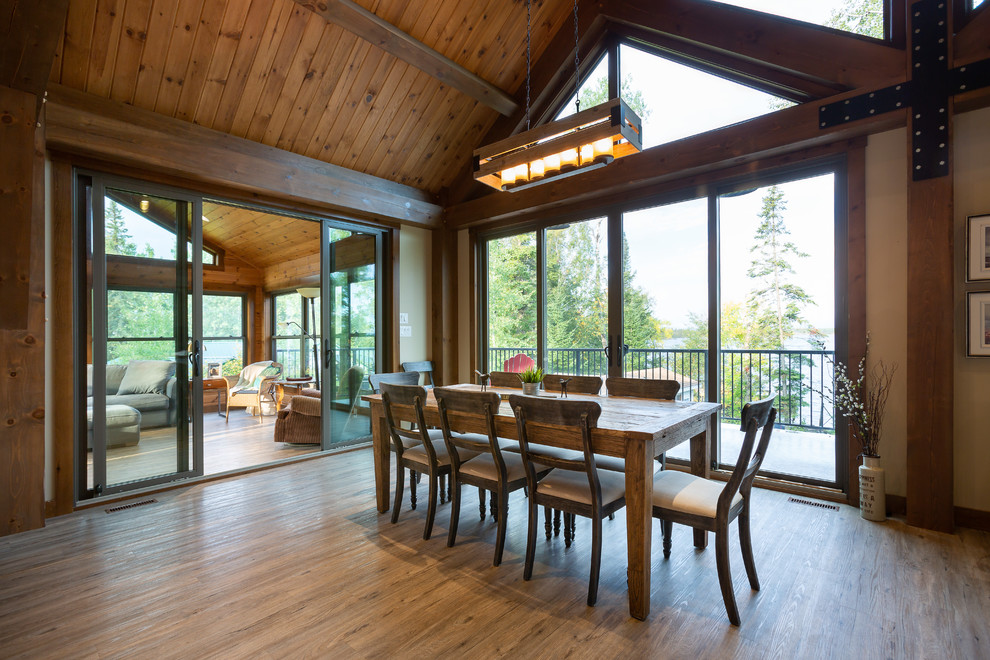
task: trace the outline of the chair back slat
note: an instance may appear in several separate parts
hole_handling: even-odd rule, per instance
[[[523,372],[530,368],[535,366],[535,361],[530,357],[521,353],[519,353],[503,362],[503,370],[507,372]]]
[[[506,387],[520,389],[522,384],[520,379],[518,373],[505,371],[492,371],[489,375],[489,382],[492,387]]]
[[[633,397],[666,400],[674,400],[681,386],[677,380],[653,379],[646,379],[619,377],[611,377],[606,380],[606,387],[609,396]]]
[[[418,385],[419,381],[419,372],[395,372],[393,373],[377,373],[369,374],[368,379],[370,385],[374,393],[381,393],[381,383],[387,383],[401,385]]]
[[[423,407],[426,397],[426,392],[424,388],[417,385],[398,385],[386,382],[380,382],[381,392],[386,421],[398,459],[402,458],[404,447],[401,439],[405,438],[412,441],[418,441],[423,445],[431,461],[436,463],[436,455],[426,429]],[[414,411],[416,420],[415,428],[410,430],[401,428],[395,421],[392,408],[395,405],[412,407]]]
[[[595,395],[599,394],[602,388],[603,381],[600,376],[581,376],[562,374],[546,374],[543,379],[543,386],[546,391],[560,392],[562,388],[560,380],[568,380],[567,387],[567,392],[571,393],[588,394]]]
[[[762,463],[772,432],[777,410],[772,406],[777,395],[772,395],[767,398],[746,404],[741,414],[745,435],[735,467],[719,498],[718,507],[728,509],[734,496],[738,492],[748,498],[754,478]],[[759,443],[754,454],[757,432],[763,428]]]
[[[404,372],[418,372],[423,375],[426,381],[425,385],[427,389],[432,388],[435,384],[433,376],[434,370],[434,366],[432,361],[412,361],[400,363]]]

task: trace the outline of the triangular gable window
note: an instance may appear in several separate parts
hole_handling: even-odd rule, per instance
[[[884,0],[824,0],[804,1],[784,0],[721,0],[722,4],[726,4],[831,28],[880,39],[884,39]],[[984,0],[973,0],[975,6]]]

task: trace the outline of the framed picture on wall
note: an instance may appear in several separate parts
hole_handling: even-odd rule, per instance
[[[990,215],[981,215],[977,216],[969,216],[967,231],[967,248],[968,262],[967,281],[990,280]]]
[[[971,357],[990,357],[990,292],[972,292],[967,294],[968,322],[968,342],[967,355]]]

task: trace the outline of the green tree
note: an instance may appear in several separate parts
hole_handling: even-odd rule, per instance
[[[755,281],[756,287],[750,293],[747,303],[751,326],[748,344],[750,348],[782,349],[787,339],[791,338],[799,326],[806,323],[802,317],[802,306],[815,303],[804,289],[788,280],[788,276],[794,272],[788,260],[793,257],[801,258],[809,256],[801,251],[786,237],[790,234],[784,222],[783,213],[787,208],[783,193],[777,186],[770,186],[762,201],[761,220],[754,238],[755,242],[750,251],[756,255],[746,274]]]
[[[105,253],[115,255],[136,256],[138,252],[136,244],[132,242],[126,225],[121,207],[115,202],[111,200],[105,208]],[[150,249],[150,246],[146,246],[146,251]]]
[[[531,232],[488,241],[488,297],[489,343],[491,347],[536,348],[537,311],[536,290],[537,277],[536,266],[536,234]]]
[[[884,23],[883,0],[845,0],[843,6],[838,9],[832,11],[830,18],[825,22],[826,26],[862,35],[880,39],[884,38]]]
[[[631,74],[627,74],[622,80],[620,91],[620,96],[633,111],[645,122],[651,114],[651,110],[647,105],[640,89],[635,88]],[[609,100],[608,91],[608,76],[603,76],[585,84],[580,91],[580,106],[582,110],[596,106]]]

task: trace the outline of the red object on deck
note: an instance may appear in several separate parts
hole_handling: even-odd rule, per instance
[[[520,373],[535,366],[535,361],[530,357],[524,354],[520,353],[503,362],[503,371],[509,372]]]

